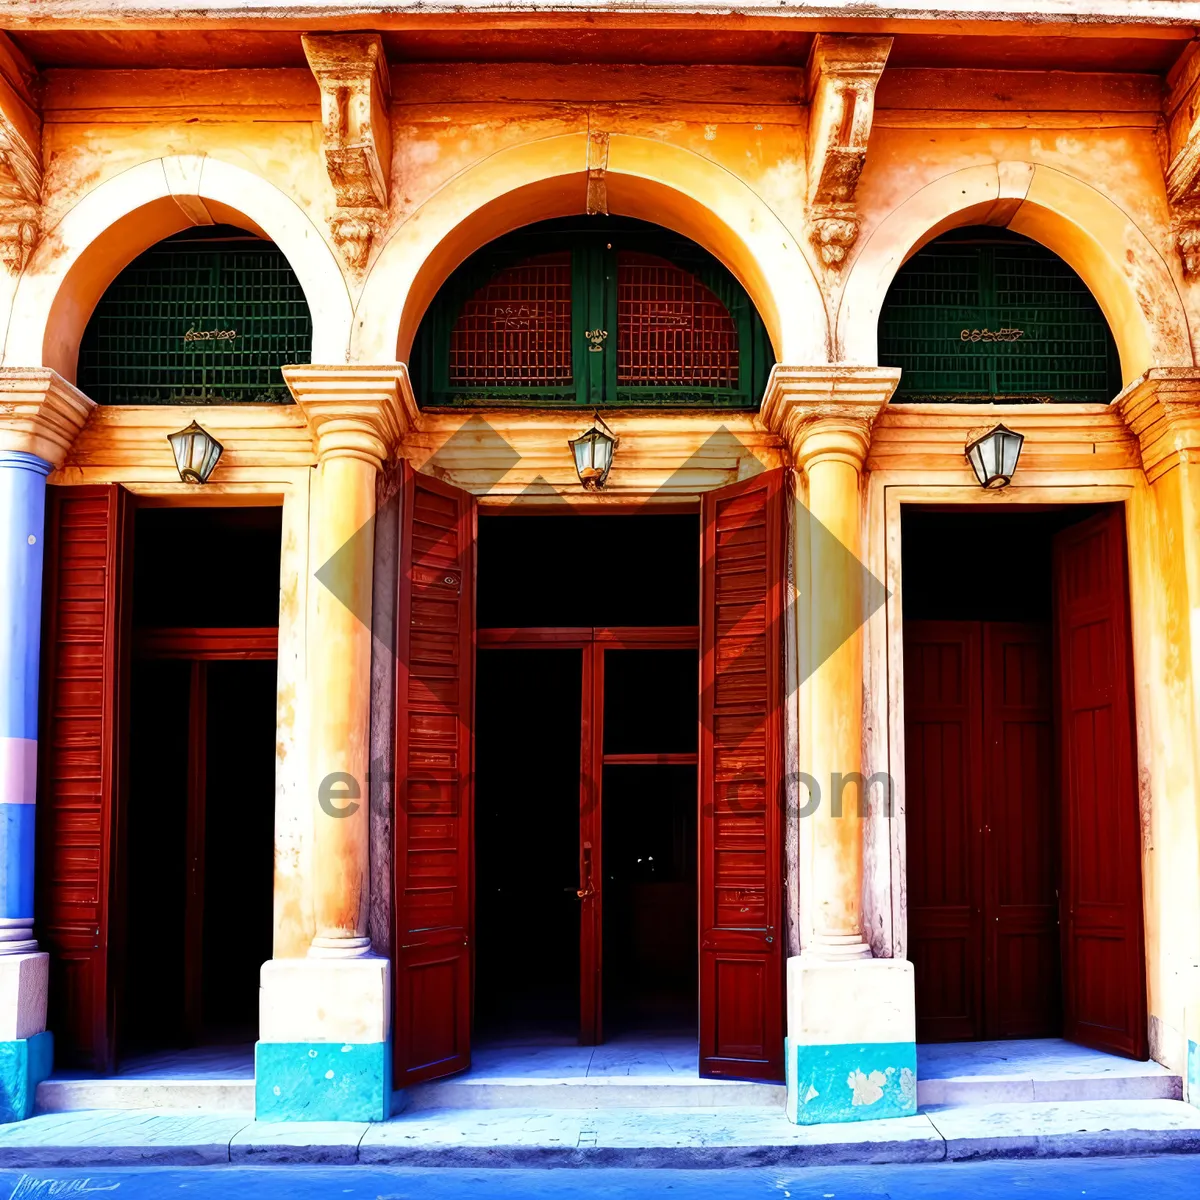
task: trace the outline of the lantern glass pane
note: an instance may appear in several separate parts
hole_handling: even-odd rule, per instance
[[[980,445],[973,445],[968,451],[967,456],[977,480],[981,486],[986,486],[987,476],[983,462],[982,451]]]
[[[613,441],[605,435],[598,434],[594,444],[593,457],[593,465],[602,472],[606,472],[611,465],[613,450]]]
[[[1011,478],[1015,471],[1023,439],[1021,436],[1010,431],[1006,431],[1000,435],[1003,442],[1002,471],[1004,476]]]

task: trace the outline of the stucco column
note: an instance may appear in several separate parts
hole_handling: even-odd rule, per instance
[[[804,470],[808,486],[807,506],[797,500],[795,554],[807,557],[807,587],[800,585],[798,625],[804,628],[799,677],[808,677],[809,761],[798,766],[809,781],[809,808],[821,789],[813,820],[813,925],[810,952],[827,958],[869,958],[870,950],[862,935],[862,822],[859,816],[862,740],[863,670],[862,631],[865,568],[861,566],[862,508],[861,475],[874,420],[898,383],[899,371],[883,368],[778,366],[774,368],[763,405],[763,421],[785,438],[796,466]]]
[[[1114,402],[1132,433],[1137,437],[1154,508],[1172,555],[1179,554],[1186,584],[1191,720],[1192,791],[1189,795],[1193,860],[1200,871],[1200,805],[1194,792],[1200,776],[1200,369],[1193,367],[1152,368],[1128,386]],[[1186,1042],[1185,1086],[1187,1098],[1200,1106],[1200,960],[1197,956],[1194,904],[1183,904],[1183,912],[1192,914],[1190,955],[1184,950],[1191,967],[1184,981],[1183,1035]],[[1172,573],[1170,563],[1155,561],[1155,576],[1166,587]],[[1132,578],[1139,550],[1133,537],[1129,549]],[[1163,804],[1178,804],[1170,795],[1158,798]],[[1187,889],[1189,881],[1181,880],[1178,888]]]
[[[51,1043],[46,1024],[49,955],[38,952],[33,930],[39,673],[46,478],[63,460],[94,406],[91,401],[49,369],[0,369],[0,1049],[11,1068],[0,1069],[0,1121],[28,1116],[32,1112],[33,1090],[50,1069]]]
[[[375,514],[376,477],[410,425],[413,413],[406,396],[407,377],[402,367],[300,366],[284,368],[284,376],[311,428],[319,463],[313,515],[315,566],[321,573],[322,586],[317,588],[310,639],[309,705],[310,779],[314,805],[313,883],[315,934],[309,954],[315,957],[354,957],[370,954],[367,920],[369,897],[369,814],[366,796],[370,756],[369,729],[373,536],[358,536]]]
[[[311,520],[311,570],[317,579],[310,611],[304,704],[308,710],[309,779],[313,808],[312,879],[314,936],[307,958],[274,958],[263,965],[261,977],[259,1041],[256,1047],[255,1107],[258,1120],[384,1120],[391,1114],[391,993],[389,960],[373,954],[367,928],[370,868],[368,784],[372,629],[372,583],[376,478],[418,416],[404,365],[285,366],[284,376],[311,429],[317,465]]]
[[[800,775],[801,818],[811,821],[812,863],[798,863],[798,871],[812,870],[812,928],[804,954],[788,959],[787,1116],[797,1123],[835,1122],[913,1114],[916,1110],[915,1007],[911,965],[903,960],[873,959],[862,929],[863,845],[859,807],[862,787],[863,629],[868,573],[862,561],[863,495],[862,474],[874,420],[897,386],[899,371],[885,368],[775,366],[762,407],[762,420],[782,437],[807,481],[807,503],[798,497],[793,520],[793,551],[797,588],[795,669],[787,674],[802,684],[800,721],[808,726],[807,755],[787,769]]]

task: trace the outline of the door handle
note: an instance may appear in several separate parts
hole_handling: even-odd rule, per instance
[[[581,879],[582,887],[576,890],[576,895],[581,900],[588,899],[596,894],[592,881],[592,846],[590,842],[584,842],[582,849],[582,862]]]

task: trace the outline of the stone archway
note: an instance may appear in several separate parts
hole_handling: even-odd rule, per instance
[[[871,233],[853,262],[836,319],[837,359],[850,363],[875,364],[878,358],[878,321],[886,294],[900,266],[911,254],[948,229],[970,224],[1003,226],[1043,244],[1070,265],[1094,294],[1114,335],[1120,355],[1123,381],[1126,385],[1152,366],[1191,365],[1193,360],[1186,316],[1176,284],[1159,250],[1123,210],[1088,184],[1053,168],[1021,162],[1005,162],[962,169],[925,185],[893,210]]]
[[[245,169],[205,156],[173,156],[145,162],[106,181],[84,197],[41,240],[18,283],[4,353],[5,365],[50,366],[68,380],[74,380],[80,339],[96,303],[118,272],[140,253],[165,238],[190,226],[217,222],[237,225],[276,243],[299,278],[313,321],[313,361],[344,362],[350,335],[352,308],[346,284],[336,259],[317,228],[299,206],[270,183]]]

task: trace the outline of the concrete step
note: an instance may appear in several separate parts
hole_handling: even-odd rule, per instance
[[[89,1110],[136,1110],[179,1113],[198,1112],[254,1116],[254,1079],[110,1078],[105,1079],[56,1077],[38,1084],[35,1100],[38,1113],[62,1113]]]
[[[560,1077],[487,1075],[483,1077],[471,1073],[406,1089],[404,1111],[506,1109],[658,1109],[725,1108],[782,1110],[787,1092],[783,1084],[701,1079],[694,1074]]]
[[[1200,1152],[1200,1109],[1178,1100],[1119,1100],[1032,1104],[958,1105],[927,1108],[923,1114],[944,1140],[947,1159],[1058,1157]]]
[[[0,1167],[224,1163],[361,1163],[451,1167],[635,1167],[701,1168],[750,1166],[929,1162],[986,1158],[1013,1159],[1200,1152],[1200,1110],[1178,1101],[1140,1100],[1087,1103],[941,1107],[912,1117],[811,1126],[792,1126],[780,1111],[760,1106],[748,1109],[564,1109],[417,1110],[376,1126],[359,1123],[256,1123],[244,1117],[139,1111],[51,1113],[0,1127]]]
[[[918,1046],[918,1104],[922,1107],[934,1105],[990,1105],[1008,1103],[1057,1103],[1129,1100],[1178,1100],[1182,1098],[1182,1077],[1157,1063],[1131,1060],[1088,1049],[1059,1039],[1035,1039]]]

